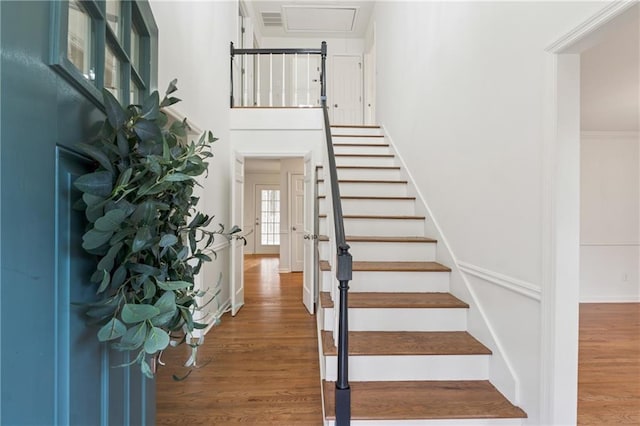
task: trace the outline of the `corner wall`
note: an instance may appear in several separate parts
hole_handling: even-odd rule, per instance
[[[238,0],[207,2],[189,1],[173,2],[158,0],[151,0],[151,6],[159,28],[159,70],[158,83],[161,93],[173,78],[178,78],[178,91],[176,95],[184,101],[175,105],[175,110],[204,130],[211,130],[219,140],[212,145],[214,156],[210,161],[208,176],[204,182],[203,196],[198,207],[209,215],[216,215],[213,224],[223,223],[227,230],[235,224],[230,223],[230,190],[229,167],[230,163],[229,86],[229,41],[236,41]],[[213,289],[221,276],[221,292],[217,299],[221,309],[229,300],[229,259],[226,240],[220,236],[214,244],[218,258],[203,267],[203,286]],[[219,307],[212,303],[209,308],[215,312]]]
[[[637,132],[583,132],[581,143],[581,233],[580,302],[640,302],[640,140]]]
[[[519,382],[516,401],[528,414],[527,424],[540,424],[542,385],[540,369],[543,357],[541,342],[543,320],[539,295],[545,291],[543,254],[548,248],[543,243],[543,231],[549,227],[543,198],[546,154],[542,143],[553,124],[548,122],[551,107],[546,96],[554,81],[549,72],[551,59],[545,48],[603,7],[605,3],[493,2],[378,2],[375,9],[377,82],[377,118],[393,138],[399,154],[404,158],[419,191],[425,198],[453,254],[453,258],[463,272],[463,279],[453,285],[453,291],[458,294],[473,293]],[[470,319],[470,329],[487,332],[477,316]],[[525,296],[530,291],[537,297]]]

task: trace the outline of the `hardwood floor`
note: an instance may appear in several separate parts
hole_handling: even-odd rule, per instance
[[[578,414],[578,425],[613,425],[640,424],[640,304],[580,304],[580,311]]]
[[[322,425],[322,417],[320,384],[315,317],[309,315],[302,304],[302,273],[278,274],[278,257],[246,256],[245,261],[245,305],[234,318],[224,315],[221,325],[211,330],[199,352],[199,360],[212,360],[207,366],[193,372],[189,378],[181,382],[174,382],[170,375],[181,372],[179,368],[187,357],[186,347],[165,352],[163,359],[167,364],[157,375],[157,425],[179,424],[190,425]]]

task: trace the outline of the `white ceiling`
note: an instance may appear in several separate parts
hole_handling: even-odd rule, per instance
[[[586,131],[639,131],[640,100],[640,6],[635,6],[614,22],[613,28],[599,43],[581,54],[581,128]]]
[[[259,0],[249,0],[244,2],[248,9],[250,16],[255,17],[255,26],[257,30],[263,37],[322,38],[338,37],[343,38],[363,38],[369,22],[373,8],[374,1],[322,0],[297,0],[281,1]],[[263,13],[267,13],[273,19],[273,13],[281,13],[282,26],[265,26],[262,19]]]

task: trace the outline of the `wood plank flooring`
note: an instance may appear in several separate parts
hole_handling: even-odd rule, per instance
[[[578,424],[603,426],[614,425],[640,425],[640,304],[625,303],[623,304],[580,304],[578,404]]]
[[[199,360],[212,360],[209,364],[193,373],[184,382],[174,382],[170,374],[182,372],[180,367],[187,358],[186,348],[181,347],[165,353],[162,360],[168,364],[159,371],[157,379],[157,425],[322,425],[322,411],[315,317],[309,315],[302,304],[302,273],[278,274],[278,257],[246,256],[245,261],[245,305],[235,317],[224,315],[221,325],[211,330],[199,352]]]

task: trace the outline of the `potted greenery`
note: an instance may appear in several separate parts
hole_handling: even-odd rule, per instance
[[[131,364],[138,363],[146,376],[153,377],[153,359],[171,343],[175,345],[185,342],[192,345],[194,358],[197,346],[188,339],[194,330],[204,328],[208,325],[194,320],[194,315],[204,306],[197,303],[206,293],[194,288],[194,277],[214,253],[210,248],[217,234],[228,237],[240,231],[236,226],[226,233],[222,225],[215,231],[207,229],[213,218],[195,210],[198,200],[193,194],[196,178],[206,172],[208,164],[205,160],[212,156],[209,145],[216,140],[210,132],[205,132],[197,142],[186,142],[188,126],[186,120],[170,123],[164,108],[180,100],[170,95],[177,90],[174,79],[161,102],[156,90],[140,105],[131,105],[124,109],[106,89],[103,93],[106,116],[97,140],[88,144],[79,144],[79,148],[97,163],[96,170],[78,178],[74,185],[83,193],[80,204],[85,213],[88,223],[82,246],[88,253],[96,256],[97,266],[90,280],[97,286],[98,301],[88,304],[86,312],[91,322],[100,324],[96,337],[101,341],[108,341],[116,350],[137,351]]]

